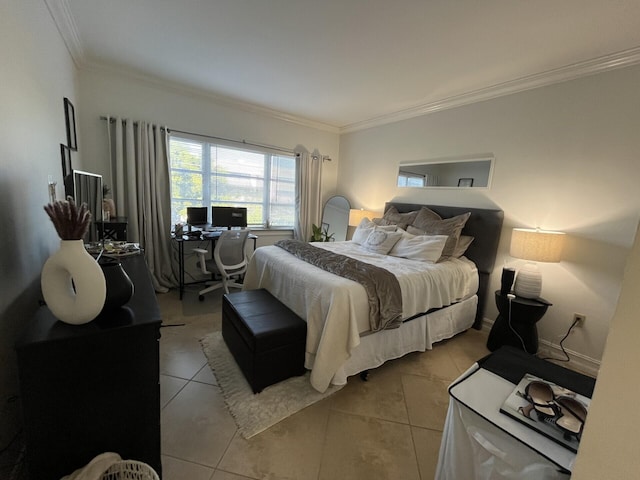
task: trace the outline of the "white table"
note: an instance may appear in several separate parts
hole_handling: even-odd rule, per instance
[[[469,370],[453,383],[450,389],[450,401],[441,444],[436,480],[511,479],[541,480],[546,479],[568,479],[574,463],[576,454],[499,411],[503,402],[515,388],[515,384],[481,367],[476,363]]]

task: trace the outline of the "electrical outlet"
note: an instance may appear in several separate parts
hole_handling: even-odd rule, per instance
[[[575,323],[575,327],[583,327],[586,320],[586,316],[583,314],[578,313],[574,313],[573,318],[573,319]]]

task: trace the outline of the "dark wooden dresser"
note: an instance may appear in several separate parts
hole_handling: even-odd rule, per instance
[[[29,478],[35,480],[58,479],[85,465],[95,456],[104,452],[116,452],[124,459],[138,460],[149,464],[161,475],[159,362],[160,312],[143,255],[125,258],[122,263],[134,284],[134,295],[126,305],[110,312],[103,312],[99,317],[85,325],[71,325],[58,321],[47,307],[41,307],[29,322],[23,335],[16,345],[26,444],[26,461]]]

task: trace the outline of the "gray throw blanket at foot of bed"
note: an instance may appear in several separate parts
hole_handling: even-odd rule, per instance
[[[278,247],[282,248],[302,260],[326,271],[360,283],[365,289],[368,299],[370,328],[374,331],[399,327],[402,322],[402,299],[400,286],[396,277],[390,272],[383,268],[360,261],[353,258],[331,252],[298,240],[282,240],[275,243]]]

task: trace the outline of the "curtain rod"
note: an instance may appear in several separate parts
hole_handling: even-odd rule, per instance
[[[253,146],[275,150],[291,154],[296,154],[293,150],[271,145],[265,144],[261,144],[249,142],[243,139],[239,141],[231,139],[198,133],[190,132],[166,128],[167,133],[171,133],[173,132],[199,136],[212,139],[225,141],[237,143],[246,145]],[[115,122],[115,119],[111,117],[101,116],[100,118],[103,120],[108,120],[112,123]],[[332,161],[332,159],[328,156],[322,156],[322,161]],[[138,125],[136,124],[139,123],[134,121],[134,125]],[[314,158],[318,158],[315,155]]]
[[[248,142],[244,139],[240,140],[236,140],[204,134],[185,131],[178,130],[174,129],[167,129],[168,134],[173,132],[177,133],[181,133],[191,135],[195,135],[207,138],[243,144],[246,145],[253,146],[275,150],[291,154],[295,153],[293,150],[271,145]]]

